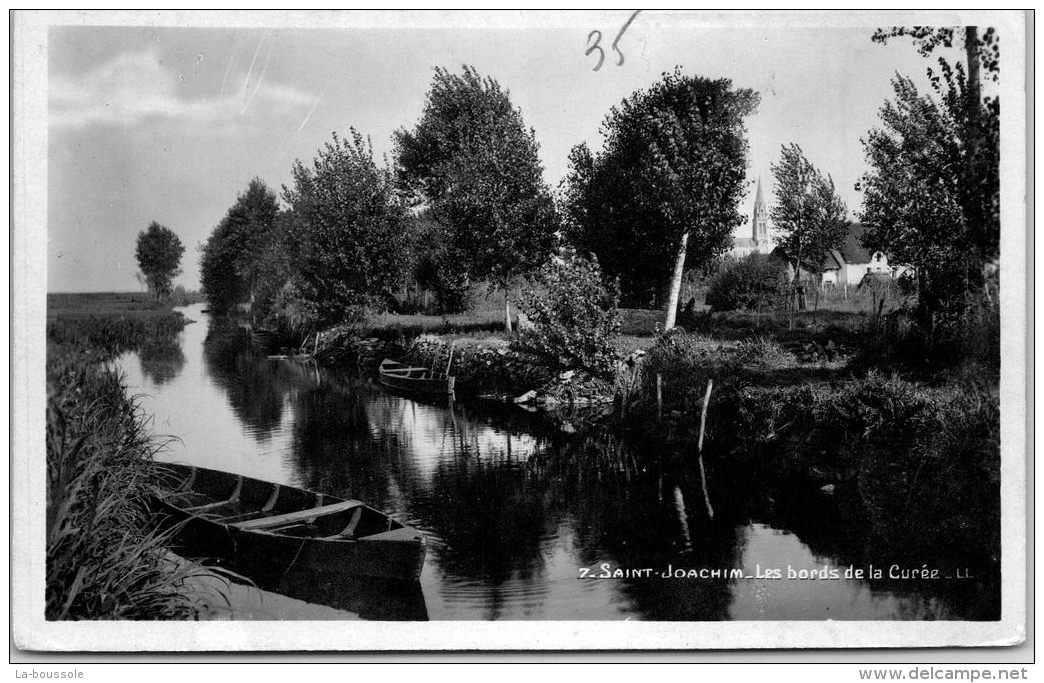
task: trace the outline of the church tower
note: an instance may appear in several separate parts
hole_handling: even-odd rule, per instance
[[[760,251],[768,248],[767,222],[768,218],[768,213],[763,196],[761,179],[759,177],[752,221],[752,237],[757,250]]]

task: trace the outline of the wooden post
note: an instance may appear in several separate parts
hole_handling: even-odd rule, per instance
[[[657,372],[656,379],[656,387],[657,409],[658,420],[662,420],[662,375]]]
[[[455,342],[452,342],[450,348],[449,357],[446,370],[446,376],[449,376],[452,363],[454,350],[455,346]]]
[[[707,485],[704,465],[702,455],[702,449],[705,430],[706,417],[713,385],[713,380],[709,379],[702,407],[700,427],[698,442],[698,460],[703,494],[708,513],[708,517],[713,519],[714,513],[709,496]]]

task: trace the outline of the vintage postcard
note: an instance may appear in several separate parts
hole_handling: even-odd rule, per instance
[[[1022,12],[714,12],[609,9],[584,11],[15,12],[12,17],[14,395],[11,493],[14,644],[26,651],[257,651],[610,650],[1008,646],[1023,641],[1026,623],[1026,18]]]

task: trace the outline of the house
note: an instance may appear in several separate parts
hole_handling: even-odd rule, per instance
[[[772,253],[773,245],[769,239],[767,230],[768,218],[768,211],[763,196],[761,182],[759,178],[751,225],[752,231],[752,237],[735,237],[733,247],[728,254],[738,259],[753,253]]]
[[[889,265],[887,255],[880,251],[872,252],[862,245],[862,239],[866,226],[861,223],[852,223],[841,248],[830,250],[823,254],[821,259],[811,258],[803,258],[800,267],[801,279],[806,280],[814,279],[817,275],[822,274],[822,286],[858,286],[867,273],[884,273],[894,278],[902,274],[904,268]],[[780,247],[772,252],[774,256],[786,262],[787,278],[793,278],[793,260]]]
[[[844,242],[839,249],[832,249],[824,255],[822,267],[823,286],[857,286],[867,273],[884,273],[896,278],[900,273],[901,268],[889,266],[887,255],[880,251],[872,252],[862,245],[862,239],[866,226],[861,223],[854,223],[849,226],[849,231]]]

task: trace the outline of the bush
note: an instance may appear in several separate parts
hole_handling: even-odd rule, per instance
[[[782,307],[786,300],[787,282],[783,266],[780,261],[768,255],[755,253],[723,265],[721,269],[710,281],[705,301],[713,311],[744,310],[763,310]]]
[[[526,289],[519,307],[532,323],[532,328],[523,331],[516,343],[517,348],[545,357],[555,365],[566,369],[579,368],[606,379],[614,375],[619,358],[613,339],[619,332],[620,321],[617,306],[620,294],[618,284],[606,285],[596,260],[582,257],[573,257],[545,268],[538,288]]]
[[[720,368],[725,357],[722,351],[721,344],[705,336],[672,330],[658,339],[656,344],[650,348],[641,365],[643,394],[650,398],[655,396],[655,379],[658,374],[662,376],[662,389],[664,400],[668,407],[686,412],[697,410],[702,401],[708,379],[715,378],[720,375]]]
[[[782,368],[793,367],[797,365],[797,358],[790,352],[781,346],[774,340],[763,337],[758,337],[740,341],[731,360],[733,364],[740,367],[749,366],[755,366],[765,368]]]

